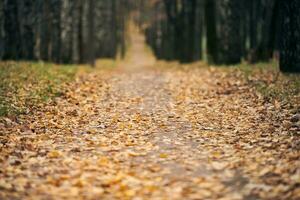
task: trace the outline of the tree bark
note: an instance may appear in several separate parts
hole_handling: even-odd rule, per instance
[[[211,63],[215,63],[217,60],[217,41],[216,22],[216,4],[215,0],[205,0],[205,18],[206,30],[207,48],[207,52],[208,62]]]
[[[0,2],[0,61],[3,57],[4,49],[4,18],[3,13],[4,1],[2,0]]]
[[[61,43],[62,42],[61,37],[61,13],[62,1],[60,0],[52,0],[50,4],[51,16],[52,20],[51,18],[51,50],[50,52],[51,56],[51,60],[57,63],[60,63],[61,61],[61,52],[62,48]]]
[[[79,11],[78,22],[78,36],[77,40],[78,44],[78,48],[79,54],[78,53],[79,59],[78,57],[79,63],[83,63],[84,61],[84,47],[83,30],[83,22],[84,18],[83,14],[84,9],[83,5],[84,6],[83,0],[78,0],[78,7]]]
[[[90,65],[94,67],[95,65],[95,44],[94,46],[95,40],[95,31],[94,24],[94,12],[95,4],[94,0],[89,0],[88,24],[88,47],[89,45],[88,54],[88,61]]]
[[[300,72],[300,0],[280,0],[281,18],[281,25],[280,60],[280,70],[283,72]]]
[[[194,38],[195,38],[194,55],[193,59],[196,60],[201,60],[202,58],[202,49],[203,31],[203,10],[204,12],[203,5],[204,5],[202,0],[197,0],[196,3],[196,24]]]
[[[219,51],[217,63],[221,64],[225,64],[227,65],[240,63],[242,55],[241,40],[242,42],[241,35],[241,25],[240,21],[241,17],[241,4],[240,0],[221,0],[220,3],[219,14],[220,12],[220,25],[219,46]]]
[[[21,50],[20,52],[21,47],[21,43],[20,28],[19,20],[18,5],[19,5],[17,0],[5,0],[4,3],[4,10],[3,8],[5,20],[4,21],[4,53],[3,58],[7,60],[8,59],[16,59],[16,60],[20,59],[21,55]]]
[[[20,27],[21,47],[21,58],[27,60],[33,60],[34,58],[34,46],[35,42],[34,41],[34,12],[33,10],[35,1],[31,0],[25,0],[18,2],[19,4],[19,17]]]
[[[185,1],[181,4],[185,5],[185,10],[182,11],[185,12],[185,21],[184,21],[186,28],[185,27],[186,32],[187,32],[182,45],[185,45],[185,51],[184,62],[190,62],[194,61],[195,46],[196,46],[195,42],[196,24],[196,12],[197,7],[196,0],[182,0]]]

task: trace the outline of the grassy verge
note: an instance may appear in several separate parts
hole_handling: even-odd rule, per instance
[[[118,65],[120,61],[121,60],[105,59],[99,59],[98,61],[97,59],[96,65],[96,69],[104,70],[108,70],[115,69]]]
[[[64,84],[74,79],[76,73],[78,69],[76,66],[59,65],[37,62],[36,63],[30,62],[0,62],[0,116],[11,116],[26,113],[33,107],[54,97],[61,95],[64,89]]]
[[[274,62],[268,63],[260,63],[253,65],[245,64],[241,64],[237,66],[230,68],[231,72],[238,75],[243,77],[241,78],[246,81],[250,84],[254,85],[258,92],[268,99],[276,99],[282,101],[286,101],[291,103],[300,104],[300,74],[284,74],[279,71],[278,63]]]
[[[267,100],[277,100],[283,102],[288,102],[300,108],[300,74],[285,74],[280,72],[278,63],[274,61],[270,62],[253,64],[243,63],[237,65],[229,66],[210,66],[211,69],[226,73],[224,78],[238,81],[253,86],[257,91],[260,94]],[[182,69],[190,69],[194,67],[199,68],[206,68],[208,67],[207,63],[201,62],[197,62],[189,64],[184,65],[177,62],[170,62],[160,61],[156,64],[163,67],[167,66],[168,68],[172,67]]]

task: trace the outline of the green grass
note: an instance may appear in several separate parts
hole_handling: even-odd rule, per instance
[[[96,64],[96,68],[102,70],[108,70],[115,69],[118,65],[119,60],[109,59],[101,59],[97,60]]]
[[[76,73],[78,68],[70,65],[57,65],[39,62],[0,62],[0,116],[11,116],[25,113],[33,107],[54,97],[60,96],[64,90],[64,84],[74,79]]]
[[[253,85],[254,85],[258,92],[262,94],[266,99],[276,99],[282,101],[287,101],[292,103],[299,104],[300,100],[300,74],[285,74],[280,72],[278,65],[278,63],[274,62],[268,63],[258,63],[254,65],[250,65],[245,63],[232,67],[234,73],[240,73],[245,81]]]

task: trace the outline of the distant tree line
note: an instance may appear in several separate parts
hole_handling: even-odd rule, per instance
[[[147,41],[154,51],[157,57],[161,59],[172,60],[178,60],[182,62],[191,62],[201,60],[205,54],[209,62],[216,64],[238,64],[243,59],[251,63],[255,63],[261,61],[267,61],[274,57],[279,57],[280,52],[281,71],[300,71],[300,0],[153,0],[146,6],[150,7],[149,12],[150,20],[147,21],[146,31]]]
[[[5,60],[41,60],[59,63],[89,63],[93,64],[96,58],[106,57],[109,58],[116,58],[118,51],[123,56],[125,51],[125,23],[128,13],[127,0],[0,0],[0,59]]]
[[[300,71],[300,0],[0,0],[0,60],[41,60],[60,63],[89,63],[93,64],[96,58],[115,58],[119,52],[123,57],[125,53],[125,24],[131,11],[139,11],[139,17],[136,21],[145,31],[147,42],[152,48],[158,59],[177,60],[184,62],[191,62],[204,59],[204,55],[210,63],[231,65],[245,60],[251,63],[263,61],[268,61],[275,56],[280,58],[280,66],[282,71],[289,71],[293,72]]]

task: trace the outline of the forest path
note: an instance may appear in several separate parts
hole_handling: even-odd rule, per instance
[[[135,72],[143,70],[154,66],[156,61],[155,54],[154,56],[150,49],[146,44],[146,39],[145,37],[136,26],[131,23],[130,23],[128,27],[128,31],[130,34],[128,39],[130,44],[126,54],[126,57],[119,67],[121,70],[129,72]]]
[[[287,133],[282,125],[277,123],[283,113],[275,110],[274,105],[265,105],[257,95],[253,88],[228,75],[220,69],[201,67],[166,67],[158,63],[145,47],[143,37],[136,35],[128,59],[115,70],[102,70],[80,76],[74,83],[67,86],[65,95],[57,99],[31,115],[21,117],[17,122],[8,121],[5,127],[5,148],[1,149],[0,186],[0,199],[218,199],[299,199],[299,156],[298,141]]]

